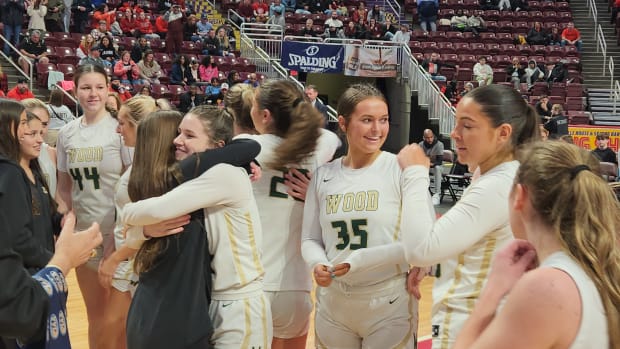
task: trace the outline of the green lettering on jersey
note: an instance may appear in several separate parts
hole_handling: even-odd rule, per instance
[[[280,198],[284,198],[284,199],[288,198],[288,194],[286,192],[278,191],[278,185],[280,184],[284,185],[285,181],[285,180],[284,176],[287,171],[282,171],[282,176],[272,176],[271,180],[270,181],[270,189],[269,196],[271,197]],[[309,171],[305,169],[298,168],[297,170],[303,174],[306,175]]]
[[[95,166],[90,168],[71,168],[69,171],[72,177],[79,187],[80,191],[84,190],[84,179],[93,181],[94,190],[99,190],[100,186],[98,170]],[[82,170],[85,173],[82,176]]]
[[[337,230],[338,237],[340,241],[335,247],[339,250],[343,250],[347,248],[347,246],[352,250],[356,250],[362,248],[367,248],[367,232],[365,228],[367,224],[367,219],[356,219],[351,221],[350,229],[346,221],[335,221],[331,223],[332,227]],[[350,230],[352,233],[353,239],[358,238],[358,242],[354,243],[350,243],[352,238],[349,234]]]

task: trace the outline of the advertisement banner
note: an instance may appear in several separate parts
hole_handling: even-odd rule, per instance
[[[343,65],[344,47],[341,45],[331,45],[325,44],[284,41],[282,44],[282,52],[281,65],[286,68],[298,71],[314,73],[341,73],[343,70]]]
[[[573,138],[575,144],[585,149],[592,150],[596,147],[596,136],[600,133],[606,133],[610,136],[609,147],[617,153],[620,148],[620,129],[614,127],[592,126],[569,126],[569,133]]]
[[[373,48],[361,47],[353,45],[347,45],[345,55],[345,75],[363,77],[396,77],[397,71],[397,59],[398,47],[383,47]]]

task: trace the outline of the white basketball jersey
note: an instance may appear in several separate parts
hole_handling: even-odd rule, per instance
[[[85,229],[93,222],[99,222],[102,233],[110,234],[114,231],[115,209],[113,200],[115,186],[122,173],[124,167],[129,165],[131,161],[129,150],[124,147],[121,137],[116,133],[117,121],[108,114],[102,120],[92,125],[83,125],[81,117],[64,126],[59,132],[57,143],[57,156],[58,170],[67,173],[73,178],[72,195],[72,205],[77,217],[76,229],[80,230]]]
[[[57,184],[57,180],[56,165],[53,161],[49,154],[49,145],[43,142],[41,149],[40,155],[38,158],[39,166],[40,164],[42,174],[45,180],[52,198],[55,198]]]
[[[272,134],[256,135],[244,135],[237,137],[255,139],[261,146],[261,150],[257,158],[262,167],[262,174],[261,179],[253,184],[255,198],[259,208],[264,240],[262,247],[263,253],[263,263],[265,267],[264,287],[266,291],[310,291],[312,286],[310,272],[301,255],[301,229],[304,203],[294,199],[287,194],[287,187],[284,183],[284,172],[275,170],[267,167],[269,163],[275,160],[277,147],[282,143],[283,139]],[[334,133],[326,130],[322,130],[315,152],[301,164],[293,167],[312,173],[320,166],[332,159],[334,153],[340,145],[340,141]]]
[[[303,224],[304,236],[310,236],[324,246],[325,256],[306,255],[306,260],[310,266],[325,258],[333,265],[343,262],[354,250],[387,244],[400,240],[401,190],[401,169],[394,154],[382,152],[369,167],[358,169],[344,167],[340,158],[319,168],[312,179],[306,199]],[[335,280],[351,286],[368,286],[377,284],[405,273],[409,269],[407,264],[398,264],[378,267],[364,272],[344,275]]]

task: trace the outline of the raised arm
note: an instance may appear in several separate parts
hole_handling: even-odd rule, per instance
[[[322,236],[322,230],[319,219],[320,213],[320,207],[317,196],[317,181],[316,176],[311,179],[307,193],[304,207],[304,211],[302,227],[302,245],[301,249],[303,258],[309,267],[312,268],[319,264],[327,266],[332,266],[328,259],[325,251],[325,247]]]

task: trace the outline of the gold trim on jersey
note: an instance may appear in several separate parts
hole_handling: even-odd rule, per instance
[[[250,300],[247,298],[243,300],[244,302],[245,327],[245,329],[244,333],[245,333],[243,341],[240,348],[246,349],[250,349],[249,348],[250,337],[252,333],[251,320],[251,311]]]
[[[259,252],[256,242],[253,226],[253,222],[249,212],[244,215],[248,228],[249,240],[250,246],[252,250],[254,264],[256,269],[260,275],[264,275],[264,269],[262,264],[260,260]]]
[[[413,296],[409,295],[409,320],[410,327],[406,335],[401,342],[394,347],[396,349],[409,348],[408,344],[410,344],[411,338],[412,335],[417,337],[417,317],[415,323],[416,326],[414,328],[414,319],[413,321],[414,316],[417,316],[417,312],[413,309],[415,309],[414,302],[417,302]],[[415,348],[415,343],[414,346]]]
[[[398,216],[394,234],[393,241],[400,241],[401,225],[402,205],[402,201],[401,199],[401,204],[399,207],[398,212]],[[397,274],[401,274],[404,273],[401,269],[401,265],[396,265]]]
[[[484,281],[487,277],[490,269],[490,265],[492,258],[493,252],[496,248],[497,242],[497,238],[493,237],[487,241],[484,249],[483,256],[483,260],[481,264],[480,270],[477,276],[475,285],[474,290],[468,297],[469,301],[468,306],[468,312],[471,313],[475,305],[475,300],[478,299],[480,294],[483,287]]]
[[[441,345],[440,349],[448,349],[449,343],[449,326],[451,321],[452,315],[452,308],[448,305],[446,300],[453,295],[456,290],[457,285],[460,283],[462,274],[461,269],[464,265],[464,259],[465,253],[461,253],[458,257],[458,263],[454,273],[454,279],[452,285],[442,300],[442,302],[446,308],[446,312],[443,325],[441,337]]]
[[[230,215],[226,212],[224,215],[227,227],[227,231],[230,243],[233,256],[233,260],[242,285],[246,285],[247,283],[246,275],[245,275],[239,254],[239,248],[238,244],[237,239],[234,234],[233,224],[232,224]]]
[[[263,341],[264,345],[263,348],[269,348],[269,347],[271,343],[268,343],[268,327],[267,318],[266,301],[266,297],[263,293],[263,295],[261,295],[261,303],[262,307],[261,312],[261,317],[263,328]]]

